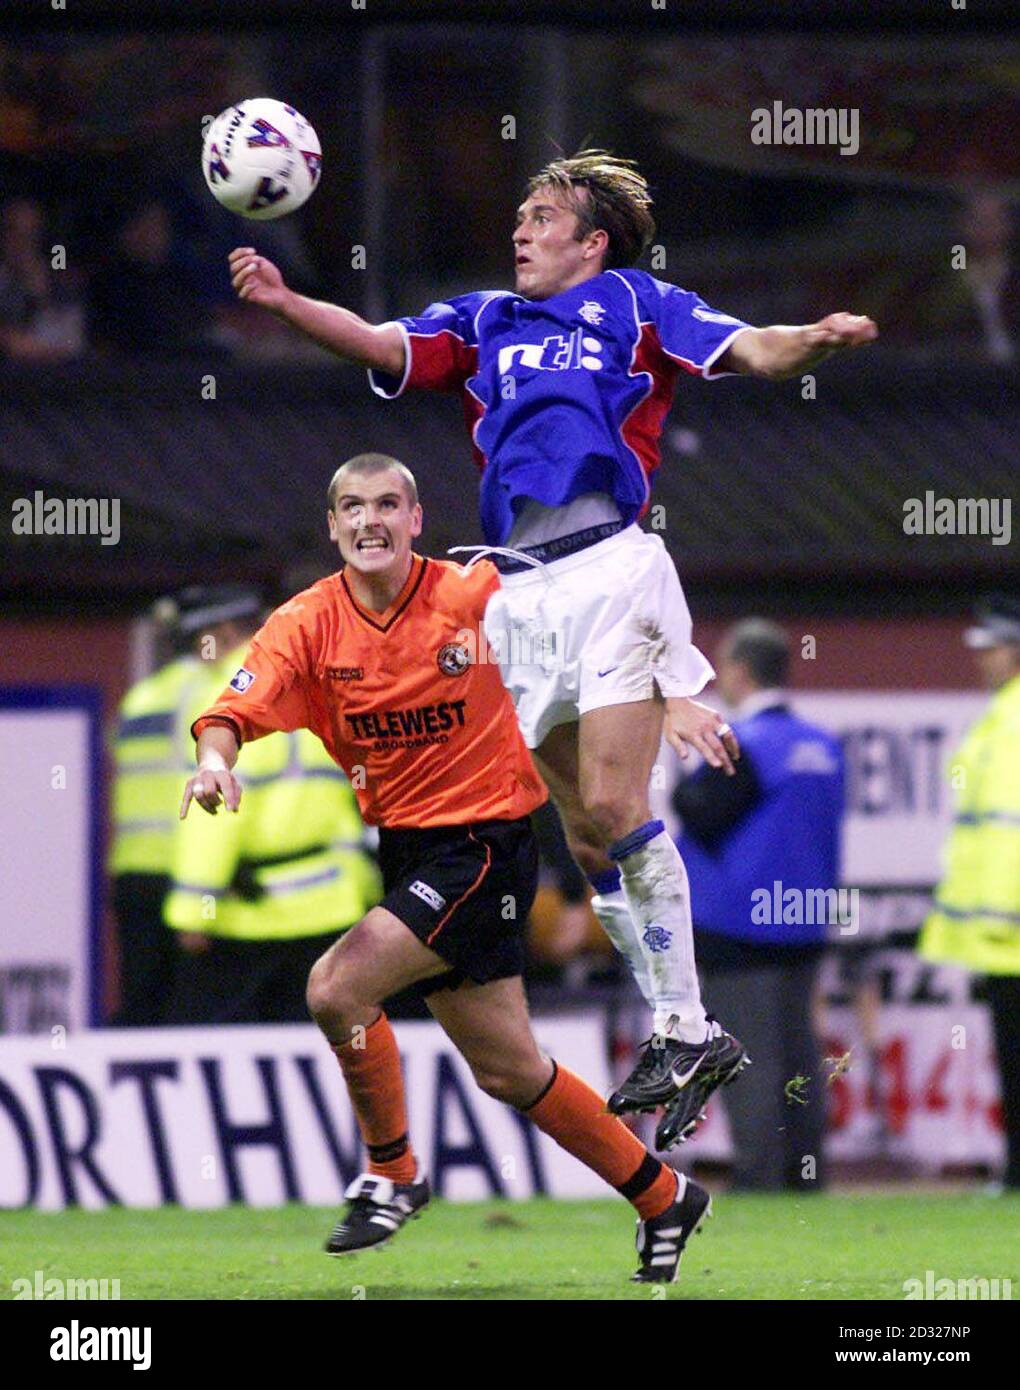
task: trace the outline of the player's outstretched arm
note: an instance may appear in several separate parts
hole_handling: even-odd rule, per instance
[[[228,811],[237,812],[242,789],[232,770],[237,760],[239,749],[236,737],[229,727],[209,724],[199,735],[196,752],[199,768],[187,782],[180,810],[180,820],[186,818],[191,801],[195,801],[211,814],[216,814],[221,798]]]
[[[233,286],[241,299],[264,307],[326,348],[349,361],[380,370],[391,375],[402,376],[405,364],[404,339],[398,328],[392,325],[371,325],[351,311],[336,305],[311,299],[296,293],[287,287],[278,268],[251,247],[240,247],[229,253],[229,262]]]
[[[798,326],[776,326],[746,329],[736,337],[719,362],[725,369],[779,380],[802,373],[841,349],[860,347],[878,338],[878,326],[868,317],[839,311],[813,324]]]

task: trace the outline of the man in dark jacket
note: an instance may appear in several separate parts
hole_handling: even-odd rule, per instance
[[[792,713],[784,693],[789,663],[788,641],[781,627],[751,618],[728,631],[716,661],[719,693],[734,712],[733,725],[743,751],[734,776],[728,778],[707,765],[677,785],[672,802],[684,825],[678,844],[690,878],[698,959],[703,971],[707,1004],[731,1022],[753,1058],[756,1085],[724,1092],[735,1148],[735,1184],[741,1188],[817,1190],[824,1181],[822,1146],[826,1096],[819,1045],[810,1017],[816,979],[828,929],[843,919],[841,897],[837,896],[843,793],[843,756],[836,738]]]

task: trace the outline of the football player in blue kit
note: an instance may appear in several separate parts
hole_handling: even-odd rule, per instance
[[[522,731],[564,820],[570,849],[594,886],[593,910],[630,967],[653,1013],[653,1032],[634,1070],[608,1100],[615,1114],[666,1108],[656,1138],[663,1147],[692,1133],[711,1093],[747,1065],[745,1050],[702,1007],[695,965],[687,875],[674,843],[649,808],[648,784],[663,734],[683,757],[692,746],[712,765],[730,771],[740,749],[716,712],[694,699],[714,673],[692,641],[691,617],[677,574],[660,538],[639,528],[659,459],[659,435],[678,385],[740,373],[778,380],[807,371],[835,351],[867,344],[878,335],[872,320],[840,311],[807,325],[757,328],[708,306],[698,295],[632,267],[655,235],[648,185],[632,163],[596,149],[553,161],[530,180],[512,232],[516,290],[473,292],[433,304],[421,314],[374,326],[350,311],[291,292],[274,265],[248,246],[230,253],[231,274],[240,298],[265,307],[342,358],[368,366],[372,390],[389,400],[411,386],[459,393],[480,474],[482,532],[503,580],[486,609],[485,631],[515,702]]]

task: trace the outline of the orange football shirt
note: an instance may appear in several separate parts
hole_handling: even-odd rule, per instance
[[[341,571],[317,583],[276,610],[253,639],[241,668],[217,700],[191,727],[196,738],[210,721],[231,725],[242,744],[278,730],[311,729],[350,778],[365,822],[381,826],[418,828],[522,817],[544,802],[548,794],[520,733],[512,701],[484,641],[483,618],[486,603],[499,582],[498,572],[487,560],[470,568],[413,555],[408,581],[389,609],[377,614],[358,605]]]

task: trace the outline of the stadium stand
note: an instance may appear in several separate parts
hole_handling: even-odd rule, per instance
[[[59,373],[5,368],[5,411],[0,433],[0,486],[6,506],[40,488],[56,496],[120,497],[123,514],[117,566],[87,537],[74,544],[74,591],[126,597],[194,579],[196,546],[206,545],[202,563],[232,579],[257,579],[323,547],[320,492],[338,459],[370,446],[409,460],[423,480],[434,552],[478,538],[470,451],[456,401],[420,396],[391,407],[371,396],[359,373],[339,367],[205,365],[195,360],[124,368],[95,362]],[[791,581],[818,581],[838,573],[841,583],[892,575],[897,583],[993,581],[1007,573],[1012,548],[979,536],[925,535],[906,539],[899,525],[908,498],[1011,497],[1016,490],[1015,441],[1020,435],[1020,395],[1013,372],[984,364],[910,365],[876,351],[870,358],[827,366],[816,400],[802,400],[800,383],[681,382],[667,428],[650,525],[661,530],[689,580],[723,584],[746,582],[764,571]],[[56,595],[72,584],[66,569],[54,566],[49,538],[17,536],[4,529],[0,549],[6,594]],[[215,377],[216,398],[197,403],[207,370]]]

